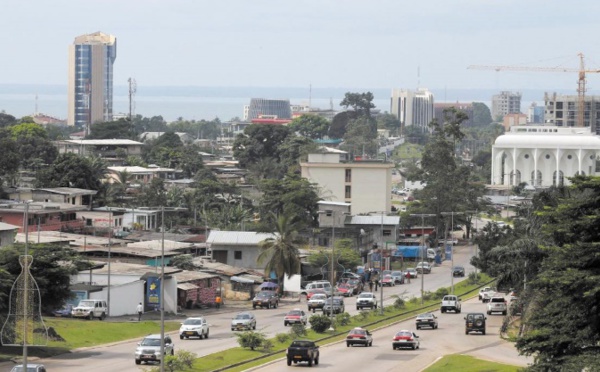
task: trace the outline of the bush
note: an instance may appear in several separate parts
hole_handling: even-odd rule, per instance
[[[336,315],[335,320],[336,324],[340,325],[341,326],[345,326],[349,324],[350,324],[351,318],[349,313],[345,312]]]
[[[184,350],[178,350],[175,355],[167,355],[165,358],[165,371],[172,372],[185,371],[191,369],[196,358],[197,358],[197,354]],[[144,371],[148,372],[160,372],[160,367],[153,367]]]
[[[438,288],[433,295],[433,298],[436,299],[440,300],[445,296],[449,294],[449,290],[447,288],[443,287],[439,288]]]
[[[273,347],[274,346],[272,341],[269,339],[264,339],[262,343],[262,347],[263,351],[267,352],[268,353],[272,351]]]
[[[424,291],[422,296],[423,300],[424,301],[428,301],[432,299],[433,295],[430,291]]]
[[[309,320],[312,329],[317,333],[323,333],[328,330],[330,326],[331,328],[331,320],[328,316],[322,315],[312,315]]]
[[[480,283],[481,279],[481,277],[478,273],[472,272],[468,275],[468,284],[476,284]]]
[[[286,333],[277,333],[275,337],[278,342],[281,343],[285,343],[290,339],[290,335]],[[293,331],[293,326],[292,329]]]
[[[290,336],[294,339],[300,338],[307,335],[307,330],[305,325],[301,323],[297,323],[292,326],[292,327],[290,331]]]
[[[392,298],[395,298],[393,306],[397,309],[401,309],[405,308],[405,300],[401,297],[397,295],[393,295]]]
[[[369,318],[370,315],[370,311],[362,310],[357,316],[360,321],[363,321]]]
[[[250,348],[252,351],[261,346],[266,339],[265,335],[260,332],[250,331],[244,331],[246,332],[236,333],[237,340],[239,345],[244,348]]]

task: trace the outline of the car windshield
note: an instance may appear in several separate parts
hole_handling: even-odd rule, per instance
[[[159,338],[146,338],[142,341],[141,346],[160,346],[161,344],[161,342]]]
[[[94,307],[94,301],[80,301],[79,303],[79,307]]]
[[[352,279],[347,282],[350,285],[355,285],[359,283],[359,280],[355,279]]]
[[[395,271],[390,275],[395,276],[401,276],[402,274],[403,273],[399,271]]]
[[[236,317],[236,319],[250,319],[250,315],[248,314],[238,314]]]
[[[482,320],[484,318],[483,314],[473,314],[475,315],[470,315],[469,317],[474,320]]]
[[[291,345],[291,347],[299,347],[301,348],[314,347],[314,343],[309,341],[293,341]]]
[[[302,314],[302,312],[300,311],[290,311],[288,314],[288,316],[301,316]]]
[[[24,370],[25,369],[21,366],[16,366],[11,369],[11,372],[23,372]],[[29,365],[28,364],[27,371],[28,372],[36,372],[37,367]]]
[[[311,299],[320,300],[326,299],[327,296],[324,294],[316,294],[314,295],[313,295]]]
[[[202,320],[200,319],[186,319],[183,324],[186,325],[200,325],[202,324]]]
[[[423,313],[425,314],[421,314],[416,317],[418,318],[432,318],[432,314],[430,313]]]
[[[267,298],[271,296],[271,294],[266,292],[259,292],[257,295],[257,297],[262,298]]]
[[[413,268],[408,268],[407,271],[409,272],[413,272],[416,270]]]
[[[372,296],[372,293],[362,293],[357,297],[362,298],[372,298],[373,294]]]
[[[355,329],[351,330],[349,334],[357,334],[362,335],[366,334],[366,331],[363,329]]]
[[[396,336],[401,337],[411,337],[412,335],[412,333],[407,331],[401,331],[397,333]]]
[[[392,278],[392,276],[390,275],[385,275],[384,278],[384,280],[391,280]]]

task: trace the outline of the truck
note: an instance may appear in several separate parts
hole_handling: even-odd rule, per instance
[[[441,313],[444,313],[448,311],[453,311],[456,313],[460,313],[461,311],[461,299],[458,297],[454,295],[447,295],[443,297],[441,305]]]
[[[308,366],[312,367],[313,363],[318,366],[319,362],[319,346],[316,345],[315,342],[307,340],[294,340],[291,344],[286,351],[287,364],[289,367],[292,363],[296,364],[299,362],[308,362]]]
[[[427,258],[427,248],[420,246],[397,246],[393,254],[394,257],[403,257],[404,259],[409,258],[418,259]]]

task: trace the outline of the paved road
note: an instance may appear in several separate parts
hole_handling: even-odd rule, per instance
[[[122,372],[143,370],[144,366],[135,366],[133,354],[136,347],[136,343],[140,341],[136,339],[115,344],[87,349],[42,360],[49,370],[65,372],[78,371],[94,372],[117,371]],[[185,349],[201,356],[238,346],[236,339],[230,329],[230,323],[232,318],[239,309],[233,311],[226,306],[219,312],[206,313],[206,317],[210,324],[210,338],[203,340],[180,340],[174,333],[175,350]],[[283,326],[283,318],[286,312],[295,307],[306,309],[306,300],[299,302],[286,302],[277,309],[265,310],[258,309],[254,311],[257,318],[257,329],[266,333],[270,337],[278,333],[286,332],[290,329]],[[433,268],[432,273],[424,275],[424,291],[434,291],[440,287],[449,286],[451,281],[450,268],[450,262],[446,261],[440,266]],[[410,284],[400,285],[384,289],[384,302],[386,306],[393,303],[392,295],[401,295],[405,297],[420,296],[421,284],[420,276],[417,280],[413,279]],[[467,275],[475,269],[468,264],[469,257],[475,252],[471,246],[456,246],[454,264],[466,266]],[[346,298],[346,311],[352,314],[357,313],[355,306],[355,297]],[[72,321],[79,321],[84,326],[86,321],[78,320]],[[378,300],[381,295],[377,292]],[[460,280],[455,278],[456,283]]]
[[[468,312],[485,312],[486,306],[475,299],[463,303],[461,314],[435,312],[439,319],[439,328],[435,330],[427,329],[416,331],[413,319],[402,322],[373,332],[373,347],[356,346],[348,348],[344,341],[320,348],[319,370],[332,371],[359,371],[363,370],[382,371],[414,372],[422,370],[444,355],[457,353],[464,354],[487,360],[492,360],[512,365],[525,366],[534,360],[519,355],[511,343],[503,340],[498,336],[503,317],[499,315],[488,315],[486,335],[474,333],[466,336],[464,330],[464,315]],[[407,349],[393,350],[391,341],[394,334],[403,329],[412,330],[418,335],[421,343],[420,349],[414,350]],[[255,372],[276,372],[306,367],[306,362],[288,367],[284,359],[269,365],[254,369]]]

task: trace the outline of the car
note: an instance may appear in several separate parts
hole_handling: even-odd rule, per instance
[[[322,310],[325,303],[326,298],[327,300],[327,295],[323,293],[317,293],[312,296],[308,302],[308,310],[313,312],[314,313],[317,309]]]
[[[330,296],[331,294],[331,290],[328,290],[327,293],[324,289],[320,288],[315,288],[311,289],[305,291],[307,299],[308,300],[310,300],[314,294],[323,294],[327,296]]]
[[[187,339],[191,337],[198,337],[199,339],[208,338],[209,336],[209,326],[205,318],[201,317],[189,317],[182,322],[179,331],[179,335],[180,339]]]
[[[85,300],[81,300],[77,306],[73,308],[71,313],[72,317],[81,318],[86,318],[90,320],[97,318],[101,320],[105,319],[108,309],[107,303],[105,300],[91,299],[87,299]]]
[[[405,277],[408,278],[418,278],[418,273],[416,269],[414,268],[407,268],[405,272]]]
[[[52,312],[55,317],[71,317],[72,315],[72,313],[73,305],[69,304],[65,304],[61,309],[58,309]]]
[[[301,294],[305,295],[308,297],[310,296],[310,292],[315,292],[315,290],[321,290],[324,292],[331,292],[331,283],[328,281],[322,280],[320,281],[314,281],[306,285],[305,290],[301,291]]]
[[[277,296],[273,291],[261,291],[254,297],[252,301],[252,306],[254,310],[258,307],[265,308],[269,309],[278,307],[279,298]]]
[[[492,292],[495,292],[495,288],[491,287],[487,286],[489,287],[484,287],[479,290],[479,299],[480,301],[483,300],[484,294]]]
[[[460,266],[455,266],[451,269],[452,271],[453,278],[454,277],[464,277],[465,275],[465,271],[464,267]]]
[[[487,305],[487,314],[490,315],[495,312],[499,312],[503,315],[507,315],[507,303],[505,298],[500,296],[495,296],[490,298],[490,300]]]
[[[293,324],[302,324],[306,326],[307,324],[307,316],[306,314],[303,310],[299,309],[293,309],[286,314],[284,318],[284,326],[287,326]]]
[[[372,346],[373,342],[373,338],[371,333],[367,330],[360,327],[356,327],[349,332],[346,338],[346,343],[347,347],[358,345],[362,345],[366,347]]]
[[[351,272],[347,272],[349,271],[342,273],[341,276],[342,279],[346,278],[351,279],[361,279],[361,275]]]
[[[363,292],[357,297],[356,304],[356,309],[359,310],[364,308],[367,307],[371,309],[377,309],[377,300],[373,292]]]
[[[395,284],[404,284],[405,280],[405,277],[403,272],[401,271],[393,271],[391,274]]]
[[[350,279],[345,283],[352,288],[352,294],[355,295],[356,295],[363,291],[363,287],[364,287],[363,283],[361,279]]]
[[[390,273],[386,275],[385,274],[380,283],[381,286],[388,286],[390,287],[395,286],[395,281]]]
[[[323,309],[323,313],[327,315],[331,315],[331,313],[336,314],[344,313],[345,311],[345,306],[344,302],[343,297],[335,296],[331,297],[326,300]]]
[[[416,318],[416,329],[419,330],[423,328],[424,327],[429,327],[433,329],[437,329],[438,327],[438,318],[433,313],[427,312],[428,313],[423,313],[418,315]]]
[[[394,350],[402,348],[407,348],[405,347],[411,348],[414,350],[420,347],[419,337],[413,332],[409,330],[401,330],[395,334],[392,340],[393,351]]]
[[[427,249],[427,259],[432,260],[434,260],[437,254],[436,250],[432,248],[428,248],[430,249]]]
[[[350,297],[353,296],[354,292],[354,287],[349,285],[346,283],[340,283],[336,286],[335,291],[338,295],[346,297]]]
[[[482,302],[484,303],[488,303],[491,299],[493,297],[498,296],[498,293],[494,290],[489,290],[491,291],[484,292],[482,296]]]
[[[160,362],[162,357],[161,352],[161,334],[152,334],[144,337],[142,341],[138,343],[135,353],[135,364],[140,364],[143,362]],[[174,344],[169,335],[164,335],[164,355],[174,355]]]
[[[416,269],[417,272],[423,274],[423,273],[427,274],[431,273],[431,264],[428,262],[426,262],[422,261],[417,264]]]
[[[441,313],[444,313],[449,311],[453,311],[456,313],[460,313],[461,311],[461,298],[458,297],[454,295],[445,295],[442,300],[440,309]]]
[[[46,367],[42,364],[37,364],[27,363],[27,370],[26,372],[46,372]],[[25,372],[23,365],[20,364],[15,366],[9,371],[12,372]]]
[[[486,333],[486,319],[487,319],[483,313],[469,313],[464,317],[465,321],[465,334],[467,335],[471,332],[479,332],[485,335]]]
[[[308,362],[308,366],[312,367],[313,363],[318,366],[319,362],[319,347],[314,341],[304,340],[295,340],[286,350],[287,365],[291,367],[292,361],[295,365],[299,362]]]
[[[232,319],[231,324],[231,331],[248,330],[256,330],[256,318],[254,314],[250,312],[240,312]]]

